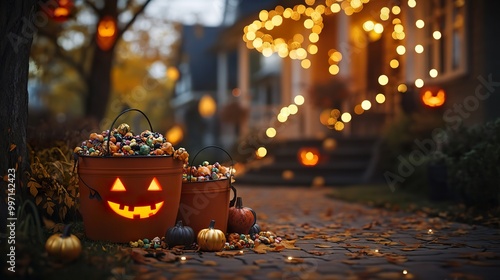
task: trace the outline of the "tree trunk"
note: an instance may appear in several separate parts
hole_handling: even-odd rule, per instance
[[[25,198],[27,178],[26,173],[29,168],[29,164],[26,140],[28,113],[28,96],[27,87],[29,63],[29,57],[33,36],[37,29],[33,23],[35,12],[35,0],[20,1],[16,0],[1,0],[0,5],[0,50],[0,90],[1,94],[0,113],[0,232],[6,232],[7,218],[15,217],[17,211],[8,211],[6,203],[7,190],[11,189],[15,185],[16,196],[9,195],[9,200],[15,198],[14,210],[20,208],[21,199]]]
[[[105,114],[111,91],[111,71],[114,51],[113,49],[106,51],[101,50],[96,44],[95,46],[91,69],[87,83],[88,87],[88,93],[86,103],[86,117],[93,118],[98,122],[102,120]]]
[[[87,87],[88,85],[87,93],[86,108],[85,112],[87,117],[92,118],[99,122],[104,118],[111,92],[111,73],[114,54],[114,50],[117,42],[115,41],[109,50],[102,50],[94,39],[93,47],[94,51],[90,71],[88,76]],[[106,16],[110,16],[116,20],[118,16],[117,0],[109,0],[104,2],[104,6],[100,13],[99,21]],[[95,37],[98,33],[97,27],[94,35]],[[120,31],[116,30],[117,34]],[[119,39],[118,36],[115,40]]]

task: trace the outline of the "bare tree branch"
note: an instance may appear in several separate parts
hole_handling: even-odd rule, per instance
[[[120,13],[120,14],[128,10],[132,7],[132,2],[133,4],[134,0],[128,0],[126,4],[126,7],[118,12]]]
[[[100,17],[102,13],[101,10],[98,9],[94,3],[89,0],[84,0],[85,3],[92,8],[93,11]]]
[[[134,15],[130,21],[121,29],[120,29],[118,34],[117,35],[117,39],[116,37],[115,44],[121,38],[123,34],[135,21],[140,14],[142,14],[146,7],[151,1],[152,0],[147,0],[139,9]]]
[[[76,69],[80,76],[84,79],[86,79],[86,75],[84,70],[83,68],[83,64],[78,63],[72,58],[65,53],[64,53],[62,49],[57,43],[57,37],[52,34],[47,32],[41,28],[41,29],[38,30],[37,34],[43,36],[47,38],[54,44],[55,48],[56,56],[60,58],[66,63]]]

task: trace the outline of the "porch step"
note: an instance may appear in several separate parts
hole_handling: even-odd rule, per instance
[[[377,140],[376,138],[356,137],[351,137],[347,138],[336,138],[336,147],[332,150],[323,149],[323,140],[297,140],[282,142],[275,142],[267,146],[268,154],[267,156],[273,159],[271,163],[250,170],[241,176],[236,177],[237,184],[268,185],[308,186],[318,184],[329,186],[333,186],[357,184],[364,183],[367,179],[367,173],[373,154],[373,149]],[[300,149],[305,147],[317,149],[320,154],[320,159],[317,165],[313,166],[304,166],[299,162],[298,153]]]

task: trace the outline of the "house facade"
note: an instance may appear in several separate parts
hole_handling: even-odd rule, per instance
[[[219,111],[224,112],[216,122],[218,137],[213,140],[227,149],[241,140],[252,139],[248,145],[256,148],[272,141],[284,141],[296,139],[321,139],[329,137],[379,137],[384,129],[406,114],[435,115],[445,127],[455,128],[461,124],[470,125],[487,121],[500,116],[498,108],[500,99],[495,91],[500,80],[499,53],[495,48],[499,45],[497,33],[498,18],[495,14],[495,3],[491,1],[448,0],[368,1],[319,1],[308,0],[304,1],[269,1],[266,7],[240,16],[229,26],[225,26],[213,48],[216,59],[217,86],[214,91]],[[248,1],[239,1],[241,6]]]

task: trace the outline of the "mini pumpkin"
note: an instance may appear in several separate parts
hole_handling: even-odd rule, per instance
[[[167,244],[171,248],[175,246],[183,245],[183,246],[187,247],[191,246],[194,242],[195,238],[194,232],[192,228],[188,226],[183,226],[182,220],[179,220],[175,226],[168,229],[165,236]]]
[[[248,233],[250,235],[252,239],[254,239],[256,234],[259,234],[261,230],[260,226],[256,223],[250,228],[250,229]]]
[[[46,240],[45,248],[49,256],[53,257],[63,262],[70,262],[76,259],[80,256],[82,249],[80,240],[75,235],[71,234],[71,225],[66,225],[62,234],[58,233],[51,236]]]
[[[225,234],[220,230],[214,228],[215,224],[215,220],[211,220],[208,228],[203,229],[198,233],[197,240],[200,250],[205,251],[213,252],[217,251],[221,251],[224,247],[226,241]]]
[[[229,208],[228,223],[228,232],[237,232],[235,233],[245,234],[249,232],[251,227],[256,223],[256,214],[252,209],[247,207],[243,207],[242,198],[237,196],[236,203],[234,206]]]

